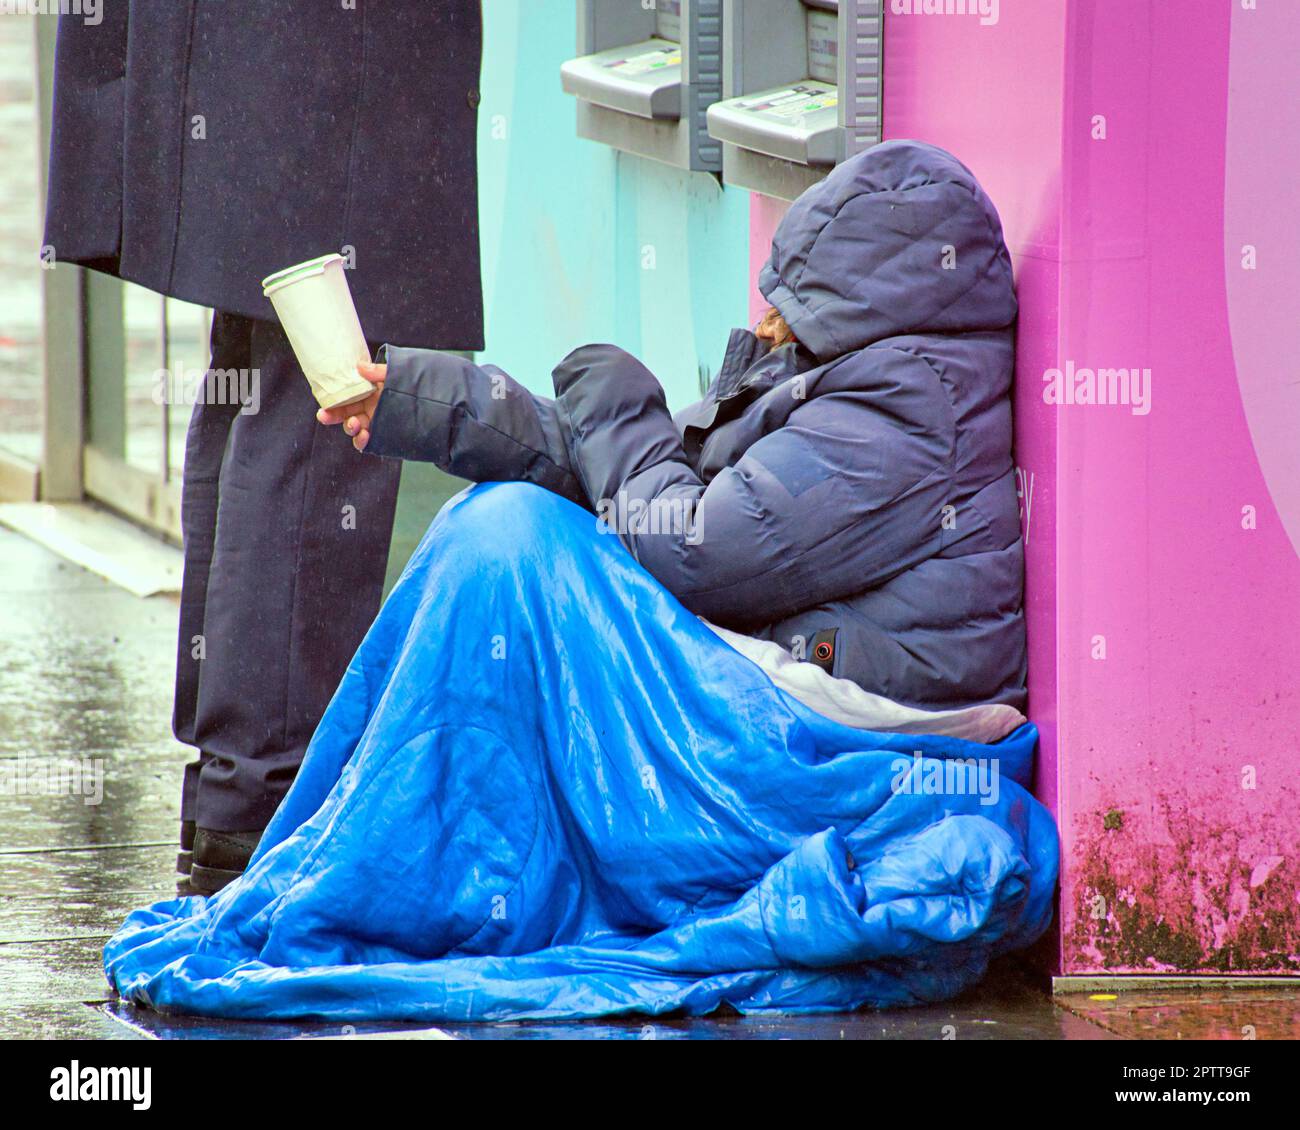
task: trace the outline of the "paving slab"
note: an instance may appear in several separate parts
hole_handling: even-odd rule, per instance
[[[1157,991],[1137,989],[1111,993],[1056,994],[1056,1002],[1077,1016],[1125,1039],[1224,1040],[1300,1040],[1300,995],[1294,987],[1230,989],[1217,986],[1209,989],[1177,988]]]

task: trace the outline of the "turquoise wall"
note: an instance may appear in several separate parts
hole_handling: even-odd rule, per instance
[[[537,392],[550,393],[550,368],[575,346],[590,341],[610,341],[638,355],[664,384],[674,409],[699,397],[700,365],[717,368],[730,328],[747,320],[748,192],[722,188],[711,174],[683,172],[575,137],[575,100],[560,90],[559,67],[576,49],[574,4],[565,0],[484,0],[485,46],[480,113],[480,207],[487,327],[485,356]]]
[[[572,0],[484,0],[484,47],[478,148],[481,236],[487,343],[481,359],[498,365],[534,392],[551,394],[550,369],[574,347],[592,341],[613,342],[639,357],[662,381],[674,410],[694,400],[721,360],[729,330],[748,321],[749,193],[721,187],[714,176],[677,170],[577,138],[575,101],[560,90],[559,67],[576,49],[576,12]],[[427,465],[405,464],[389,576],[399,571],[443,500],[464,485]]]

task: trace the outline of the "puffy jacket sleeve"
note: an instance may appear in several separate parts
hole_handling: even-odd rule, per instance
[[[568,428],[572,467],[599,513],[603,500],[621,499],[628,514],[638,502],[671,514],[670,502],[689,508],[693,521],[679,524],[662,519],[641,531],[631,527],[618,531],[633,555],[692,611],[727,625],[761,624],[872,587],[934,554],[941,547],[943,511],[951,477],[955,430],[947,400],[926,363],[905,353],[883,350],[861,362],[880,367],[871,382],[875,396],[850,388],[809,398],[780,426],[753,444],[739,461],[704,484],[690,465],[657,380],[634,358],[613,346],[596,344],[574,351],[554,372],[557,403]]]
[[[495,366],[480,367],[465,358],[447,352],[385,346],[378,359],[388,366],[384,389],[373,419],[366,453],[434,463],[451,474],[473,481],[529,481],[584,506],[590,506],[571,468],[563,427],[554,401],[535,396]]]

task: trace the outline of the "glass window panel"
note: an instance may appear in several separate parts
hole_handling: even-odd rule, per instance
[[[0,446],[35,463],[41,459],[42,398],[42,272],[39,256],[42,214],[39,186],[39,143],[35,27],[34,17],[0,16]]]
[[[209,362],[210,344],[211,309],[169,298],[167,304],[169,366],[178,395],[170,407],[168,425],[170,451],[169,472],[171,478],[179,480],[183,468],[185,439],[192,408],[188,400],[196,386],[200,386]]]
[[[164,299],[154,292],[127,282],[124,286],[123,311],[126,355],[125,380],[126,456],[128,463],[144,471],[160,475],[164,472],[164,434],[165,412],[161,392],[164,387],[163,324]]]

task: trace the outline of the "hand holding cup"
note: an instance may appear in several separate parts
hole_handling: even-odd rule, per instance
[[[373,391],[363,399],[331,408],[322,408],[316,413],[319,423],[327,425],[342,425],[346,434],[352,437],[354,447],[359,451],[364,451],[370,437],[370,424],[383,389],[387,365],[362,362],[357,365],[357,372],[374,386]]]

